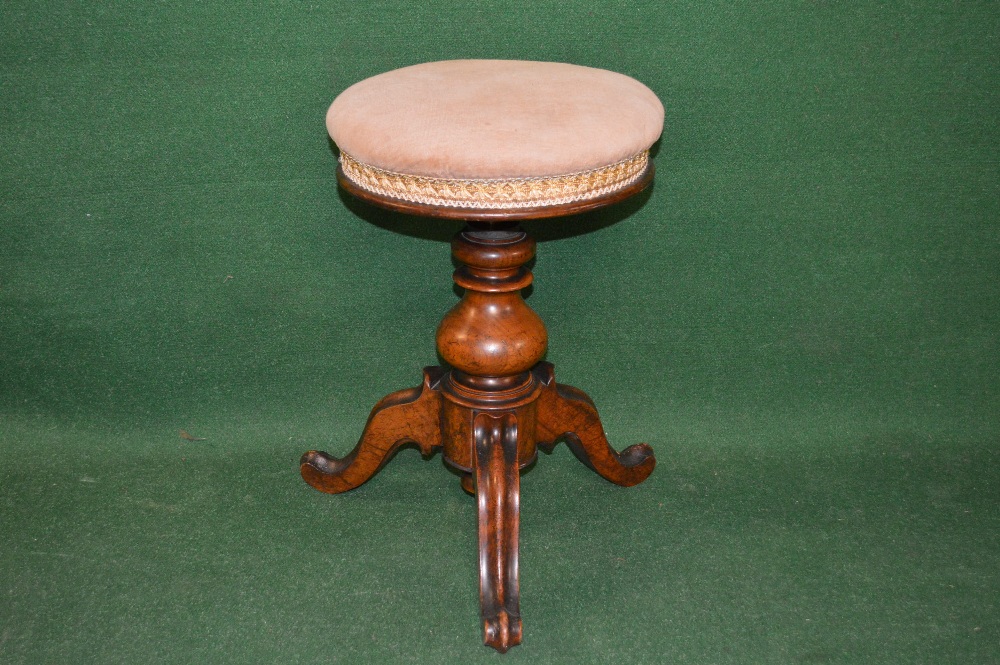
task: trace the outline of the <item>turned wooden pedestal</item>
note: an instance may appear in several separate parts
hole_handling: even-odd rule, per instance
[[[555,382],[552,365],[542,361],[548,338],[542,319],[524,302],[520,292],[533,281],[526,264],[535,255],[535,241],[519,227],[519,220],[566,215],[609,205],[643,190],[652,180],[652,165],[636,183],[609,196],[566,205],[503,211],[437,207],[384,198],[360,189],[340,173],[339,184],[352,194],[379,206],[425,216],[466,220],[467,226],[452,240],[452,254],[460,265],[453,280],[466,291],[460,302],[445,316],[437,332],[437,348],[447,367],[426,367],[421,387],[391,393],[374,407],[357,447],[342,459],[317,451],[307,451],[300,461],[303,479],[321,492],[338,493],[353,489],[371,478],[401,445],[415,442],[426,456],[442,449],[445,462],[462,472],[462,488],[475,495],[478,501],[480,594],[485,643],[503,653],[522,640],[518,579],[519,473],[536,458],[538,446],[548,449],[563,439],[582,462],[606,479],[621,486],[632,486],[645,480],[656,466],[652,449],[646,444],[633,445],[618,453],[608,444],[595,405],[581,390]]]

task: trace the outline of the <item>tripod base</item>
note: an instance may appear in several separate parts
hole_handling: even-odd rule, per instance
[[[462,487],[477,497],[479,526],[480,597],[485,644],[503,652],[520,643],[522,632],[518,587],[519,471],[535,459],[538,445],[549,451],[560,439],[565,441],[577,458],[605,479],[622,486],[633,486],[645,480],[656,466],[653,451],[647,444],[633,445],[618,453],[609,445],[593,402],[579,389],[555,383],[552,364],[539,361],[518,385],[471,386],[440,367],[425,368],[422,386],[389,394],[374,407],[358,444],[346,457],[338,459],[320,451],[309,451],[301,458],[301,473],[306,482],[320,491],[337,494],[359,486],[376,474],[400,446],[415,442],[425,456],[442,449],[446,463],[462,472]]]

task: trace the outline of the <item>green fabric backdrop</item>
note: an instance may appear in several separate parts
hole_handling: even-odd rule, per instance
[[[617,70],[642,80],[662,98],[667,115],[652,194],[604,213],[532,226],[541,240],[530,304],[546,319],[557,377],[594,397],[616,447],[648,440],[660,464],[646,484],[625,491],[600,480],[561,447],[523,478],[521,578],[525,642],[502,659],[511,663],[1000,663],[1000,230],[1000,13],[992,3],[710,2],[395,2],[160,3],[5,2],[0,11],[0,663],[125,663],[500,662],[480,641],[473,504],[441,464],[405,450],[368,485],[344,496],[321,495],[299,480],[296,460],[309,447],[341,454],[353,447],[369,409],[384,393],[419,383],[419,367],[436,362],[432,331],[455,299],[447,241],[456,226],[376,212],[339,195],[322,115],[334,96],[354,81],[396,67],[435,59],[478,57],[557,60]],[[181,440],[180,428],[206,440]]]

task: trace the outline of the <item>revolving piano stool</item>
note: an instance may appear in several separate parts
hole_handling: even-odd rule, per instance
[[[548,343],[545,325],[520,294],[533,280],[527,265],[535,253],[535,241],[518,225],[521,220],[566,216],[614,204],[645,189],[654,177],[648,151],[662,133],[663,107],[652,91],[634,79],[609,71],[559,63],[483,60],[456,60],[421,64],[384,73],[352,85],[332,102],[325,123],[340,151],[338,181],[344,190],[368,203],[402,213],[467,223],[453,239],[454,282],[466,292],[437,328],[437,349],[448,366],[426,368],[421,387],[391,393],[374,407],[357,446],[344,459],[309,450],[301,459],[301,475],[312,487],[334,494],[358,487],[373,476],[401,444],[416,443],[426,456],[442,448],[444,460],[462,474],[461,486],[478,500],[480,597],[485,644],[503,652],[521,642],[518,581],[519,472],[536,458],[536,446],[548,448],[563,439],[581,461],[610,482],[629,487],[645,480],[656,466],[652,448],[642,443],[618,453],[608,444],[594,404],[581,390],[554,382],[553,365],[542,361]]]

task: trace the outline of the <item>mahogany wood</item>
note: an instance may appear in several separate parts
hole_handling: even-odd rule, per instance
[[[485,230],[469,227],[455,235],[452,244],[453,257],[462,265],[454,274],[454,281],[466,291],[460,302],[446,314],[437,331],[437,346],[443,360],[460,374],[452,377],[473,389],[475,384],[485,392],[495,392],[501,384],[515,382],[511,377],[524,376],[543,357],[547,344],[547,333],[542,320],[524,301],[520,291],[532,282],[532,275],[524,266],[535,254],[535,241],[520,229],[501,229]]]
[[[549,450],[562,439],[582,462],[608,481],[627,487],[643,482],[655,468],[653,450],[646,444],[633,445],[619,453],[609,445],[594,404],[581,390],[555,382],[553,365],[542,361],[548,337],[540,317],[524,302],[520,291],[533,281],[526,264],[534,255],[536,242],[519,227],[516,220],[565,215],[608,205],[640,191],[652,181],[652,165],[630,189],[602,199],[572,205],[512,211],[478,211],[422,205],[382,198],[358,189],[339,172],[340,183],[347,191],[371,203],[402,212],[440,218],[465,219],[470,224],[453,238],[452,253],[459,265],[453,280],[466,291],[461,300],[444,318],[437,332],[438,351],[449,366],[425,368],[422,386],[389,394],[374,407],[356,447],[342,459],[317,450],[304,453],[299,466],[304,480],[319,491],[340,494],[369,480],[402,444],[415,443],[426,457],[441,448],[445,461],[461,472],[461,487],[478,498],[480,595],[484,643],[503,653],[522,641],[518,582],[519,470],[535,461],[538,445]]]
[[[475,417],[475,471],[479,524],[480,595],[485,644],[505,653],[509,648],[521,642],[522,624],[519,607],[518,568],[519,504],[518,425],[515,415],[509,412],[498,415],[482,412]]]
[[[300,472],[305,481],[318,490],[333,494],[356,488],[371,478],[391,457],[398,448],[407,443],[416,443],[424,455],[428,457],[442,446],[440,425],[441,403],[440,382],[445,372],[439,367],[429,367],[424,370],[422,387],[397,391],[385,397],[373,408],[358,444],[347,456],[338,459],[324,452],[312,450],[305,453],[300,460]]]
[[[656,463],[652,448],[646,443],[635,444],[618,453],[609,445],[595,405],[585,393],[571,386],[557,384],[554,379],[554,367],[549,363],[540,363],[536,371],[546,388],[540,395],[536,425],[538,445],[550,451],[559,440],[565,440],[568,446],[578,459],[608,481],[624,487],[629,487],[641,483],[652,473]]]

